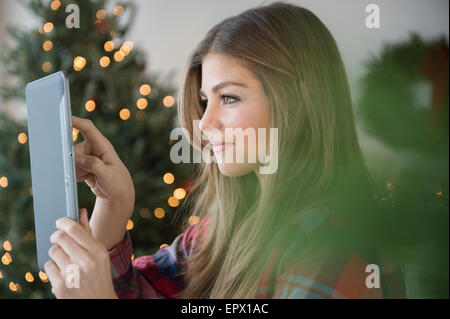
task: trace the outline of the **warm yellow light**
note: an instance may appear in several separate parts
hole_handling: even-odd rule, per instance
[[[52,41],[48,40],[46,40],[43,44],[43,49],[48,52],[49,51],[53,48],[53,44]]]
[[[106,56],[102,56],[104,57],[101,57],[99,62],[102,67],[107,67],[110,63],[110,58]]]
[[[136,103],[138,108],[141,109],[141,110],[146,108],[148,104],[147,100],[144,98],[139,98]]]
[[[131,260],[134,260],[134,257],[135,259],[134,252],[131,257]]]
[[[140,216],[144,218],[149,218],[151,215],[151,213],[149,209],[147,208],[141,208],[139,212]]]
[[[144,84],[140,86],[140,94],[146,96],[144,95],[149,95],[151,91],[151,86],[148,84]]]
[[[57,0],[53,0],[55,1],[52,1],[51,5],[51,9],[55,11],[58,10],[59,6],[60,8],[61,2]]]
[[[40,34],[44,34],[45,33],[43,27],[44,26],[39,26],[39,32]]]
[[[3,264],[5,265],[9,265],[12,261],[12,258],[8,252],[6,252],[2,257],[1,259]]]
[[[0,279],[4,278],[3,277],[1,270],[0,273]]]
[[[27,142],[27,134],[25,133],[21,133],[18,135],[18,139],[19,143],[24,144]]]
[[[168,199],[168,202],[169,206],[173,207],[177,207],[179,204],[179,200],[172,196]]]
[[[178,188],[174,190],[173,194],[176,199],[180,200],[184,198],[185,198],[186,194],[186,193],[185,189],[181,188]]]
[[[172,184],[174,181],[174,175],[171,173],[165,173],[163,177],[163,181],[167,184]]]
[[[190,225],[194,225],[198,223],[199,221],[199,217],[194,215],[193,215],[189,217],[189,221],[188,219]]]
[[[12,282],[10,282],[9,285],[9,289],[12,291],[16,292],[17,290],[17,289],[16,285]]]
[[[114,42],[112,41],[107,41],[106,43],[105,41],[104,47],[105,51],[109,52],[113,50],[114,48]]]
[[[34,279],[33,275],[29,272],[28,271],[25,275],[25,278],[27,282],[33,282],[34,280]]]
[[[94,101],[92,100],[88,100],[85,104],[85,108],[88,112],[92,112],[95,109],[96,105]],[[76,134],[78,134],[77,132]]]
[[[12,249],[12,247],[9,241],[7,239],[5,242],[4,240],[3,247],[6,251],[11,251]]]
[[[7,177],[4,176],[0,178],[0,186],[6,188],[8,185],[8,181]]]
[[[78,56],[74,58],[73,65],[75,71],[79,71],[84,68],[86,64],[86,60],[85,58],[81,56]]]
[[[120,52],[122,51],[116,51],[114,55],[114,58],[116,62],[120,62],[124,59],[124,55]]]
[[[134,225],[133,221],[131,220],[132,219],[128,220],[127,224],[126,229],[129,230],[133,229]]]
[[[163,104],[167,107],[172,107],[174,105],[174,101],[175,101],[173,97],[171,96],[166,96],[163,100]]]
[[[105,18],[107,13],[106,12],[104,9],[101,9],[97,11],[96,16],[97,19],[102,20]]]
[[[159,207],[154,210],[154,216],[159,219],[161,219],[165,216],[165,212],[163,208],[162,208]]]
[[[130,112],[127,108],[123,108],[120,112],[119,115],[122,120],[128,120],[130,116]]]
[[[47,282],[48,282],[48,277],[45,272],[40,271],[39,274],[39,278],[42,280],[40,281]]]
[[[393,188],[393,184],[390,182],[389,181],[386,185],[386,188],[390,190],[394,189]]]
[[[51,63],[47,61],[48,62],[44,62],[42,66],[43,73],[44,72],[48,72],[50,71],[52,67]]]
[[[124,7],[122,5],[119,5],[115,6],[113,10],[113,14],[117,16],[123,13]]]
[[[30,196],[33,196],[32,186],[31,188],[30,186],[29,191]]]
[[[168,247],[168,244],[165,244],[165,243],[161,245],[160,248]]]
[[[77,139],[78,135],[78,130],[74,128],[72,134],[73,132],[73,141],[74,143]]]
[[[124,43],[120,49],[120,52],[123,54],[121,55],[127,56],[130,52],[132,48],[132,47]]]
[[[125,47],[131,51],[132,50],[134,46],[132,41],[125,41],[122,46],[123,47]]]
[[[47,33],[51,32],[53,29],[53,23],[49,22],[48,22],[44,24],[43,29],[44,32]]]

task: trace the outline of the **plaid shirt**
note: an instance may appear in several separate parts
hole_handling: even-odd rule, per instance
[[[278,278],[274,278],[274,266],[279,254],[279,249],[275,249],[272,254],[261,278],[255,293],[255,298],[340,298],[404,298],[403,282],[397,268],[392,266],[380,267],[381,288],[366,288],[366,281],[367,276],[366,267],[370,263],[358,254],[350,252],[339,255],[323,253],[317,254],[308,254],[286,269]],[[133,248],[128,230],[123,240],[109,251],[114,288],[119,298],[174,298],[185,286],[186,282],[179,274],[180,262],[187,260],[195,244],[198,233],[199,225],[207,221],[208,217],[203,219],[197,224],[189,226],[186,231],[176,237],[170,246],[161,248],[153,255],[139,257],[131,260]],[[321,227],[325,224],[321,214],[310,214],[309,229]]]

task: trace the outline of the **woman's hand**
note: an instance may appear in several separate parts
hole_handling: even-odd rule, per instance
[[[106,202],[114,203],[121,202],[134,203],[135,195],[133,183],[129,172],[118,156],[113,146],[107,138],[102,135],[91,120],[72,116],[72,126],[80,131],[84,138],[83,142],[74,145],[76,169],[76,176],[77,182],[85,181],[96,196]]]
[[[84,181],[91,189],[96,196],[96,202],[90,220],[90,227],[95,238],[100,241],[108,251],[124,238],[127,223],[133,213],[135,197],[135,191],[132,179],[129,172],[118,156],[112,144],[101,133],[95,126],[91,120],[72,116],[72,123],[73,127],[79,130],[84,137],[84,141],[74,145],[76,170],[76,177],[78,182]]]
[[[101,243],[93,237],[89,224],[86,209],[80,211],[80,223],[66,217],[59,219],[56,223],[57,231],[53,233],[49,240],[54,244],[49,251],[50,260],[44,266],[52,287],[52,292],[58,299],[63,298],[118,298],[113,287],[109,256],[108,253]]]

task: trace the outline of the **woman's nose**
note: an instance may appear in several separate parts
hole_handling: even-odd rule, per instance
[[[202,132],[206,134],[206,130],[216,129],[220,130],[222,128],[222,124],[220,110],[216,105],[210,104],[206,109],[199,123],[199,127]]]

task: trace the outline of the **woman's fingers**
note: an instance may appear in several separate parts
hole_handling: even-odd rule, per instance
[[[92,234],[89,224],[88,216],[87,211],[87,210],[83,208],[79,211],[79,215],[80,223],[86,231],[90,234]]]
[[[71,259],[70,258],[63,250],[59,245],[55,245],[51,246],[48,252],[50,258],[55,262],[59,269],[60,270],[64,272],[69,264],[71,263]]]
[[[92,173],[100,179],[105,179],[108,175],[109,171],[108,169],[109,167],[101,160],[98,157],[89,155],[76,155],[75,160],[77,168],[80,168],[80,173],[87,172],[84,176],[86,177],[88,173]]]

